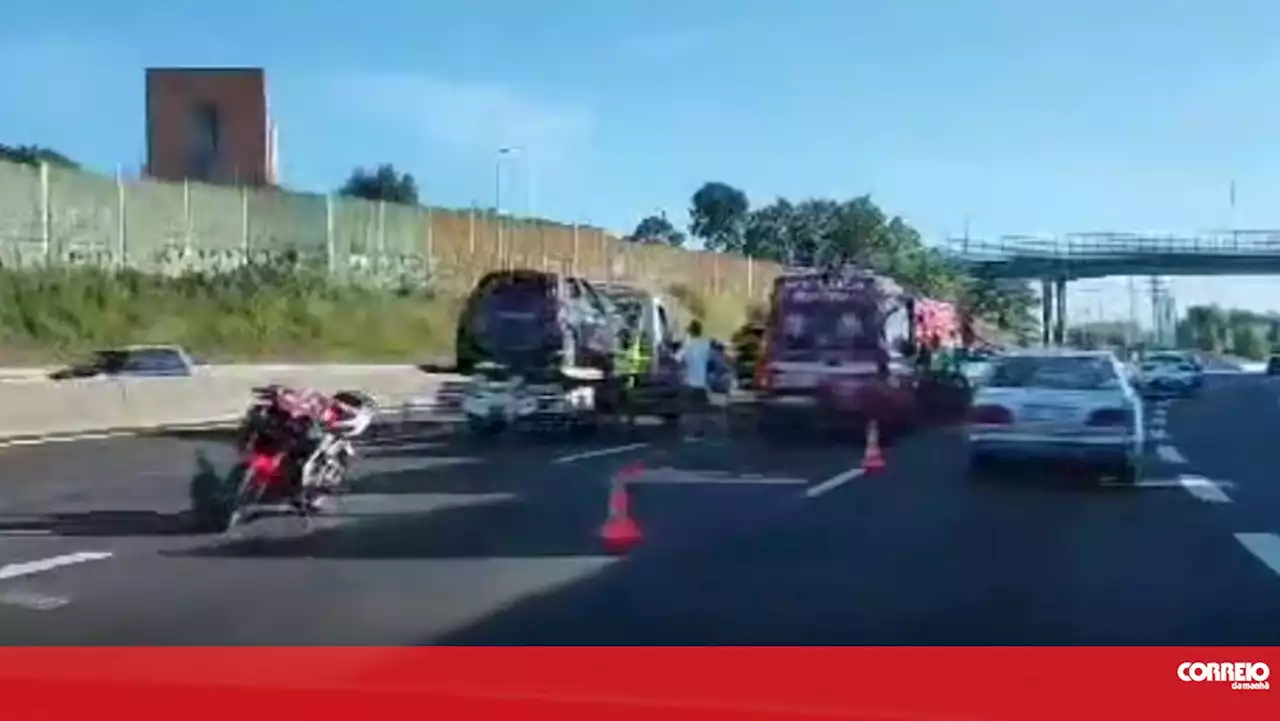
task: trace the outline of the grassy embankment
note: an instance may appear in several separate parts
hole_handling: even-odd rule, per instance
[[[168,278],[137,273],[63,268],[23,271],[0,269],[0,365],[45,365],[74,359],[96,348],[143,343],[177,344],[206,362],[292,361],[297,362],[403,362],[446,361],[452,358],[454,331],[461,298],[412,292],[395,293],[332,283],[322,275],[251,268],[228,274]],[[669,292],[720,337],[727,338],[744,318],[746,301],[730,297],[707,297],[685,288],[669,288]]]

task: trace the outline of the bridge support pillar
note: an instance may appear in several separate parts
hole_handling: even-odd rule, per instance
[[[1042,345],[1049,346],[1052,342],[1053,317],[1054,313],[1054,286],[1050,279],[1045,278],[1041,280],[1042,290],[1041,296],[1042,308],[1042,322],[1041,327]]]
[[[1066,337],[1067,296],[1066,291],[1067,281],[1065,277],[1058,277],[1054,283],[1055,287],[1054,298],[1056,305],[1055,332],[1055,340],[1058,345],[1065,345]]]

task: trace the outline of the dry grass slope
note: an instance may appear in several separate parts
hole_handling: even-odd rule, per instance
[[[461,296],[447,293],[397,293],[334,283],[322,274],[247,268],[227,274],[168,277],[129,271],[119,273],[87,268],[60,268],[32,270],[0,270],[0,365],[46,364],[71,360],[97,348],[129,344],[157,343],[182,345],[203,361],[215,362],[291,361],[296,362],[419,362],[450,359]],[[726,338],[746,314],[743,300],[727,296],[705,296],[679,286],[667,291],[688,311],[703,318],[716,335]]]

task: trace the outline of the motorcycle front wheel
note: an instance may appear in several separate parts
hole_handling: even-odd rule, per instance
[[[249,510],[260,502],[265,490],[265,484],[260,482],[255,471],[246,464],[240,464],[234,473],[240,477],[235,485],[236,489],[228,505],[226,515],[225,530],[229,531],[249,519]]]

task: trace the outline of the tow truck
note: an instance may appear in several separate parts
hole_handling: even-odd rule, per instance
[[[461,406],[469,430],[475,436],[490,437],[511,429],[543,431],[552,430],[594,431],[603,416],[613,412],[614,394],[607,392],[613,381],[613,365],[620,350],[621,323],[610,303],[585,279],[554,273],[522,269],[491,272],[481,279],[471,294],[459,320],[457,342],[458,370],[471,376],[462,393]]]

